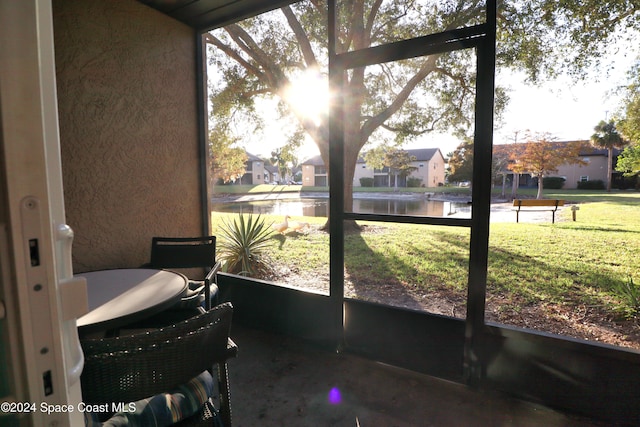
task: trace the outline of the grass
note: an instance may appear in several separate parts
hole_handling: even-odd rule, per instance
[[[555,223],[492,223],[490,229],[487,293],[489,297],[497,295],[514,305],[515,311],[527,305],[544,302],[572,307],[585,306],[601,308],[616,318],[630,318],[638,314],[636,287],[640,279],[640,193],[625,192],[547,191],[545,198],[560,198],[580,203],[576,223],[570,220],[571,213],[567,208],[562,212],[566,220]],[[431,290],[446,289],[465,298],[467,285],[470,231],[466,228],[401,224],[377,223],[365,225],[365,232],[345,235],[345,270],[348,278],[358,287],[376,286],[380,284],[395,284],[427,293]],[[273,264],[298,272],[329,271],[329,235],[321,232],[274,235],[270,254]],[[317,228],[325,222],[325,218],[292,218],[307,221]],[[226,214],[212,213],[213,233]],[[283,217],[265,215],[266,221],[280,222]]]
[[[634,308],[619,290],[629,279],[637,282],[640,268],[640,213],[640,194],[603,196],[604,201],[597,201],[596,195],[583,194],[579,197],[582,203],[577,214],[577,221],[564,221],[557,224],[491,224],[488,284],[490,291],[501,292],[522,297],[526,302],[545,301],[560,304],[584,305],[604,307],[607,311],[628,317],[634,314]],[[564,215],[571,214],[565,209]]]

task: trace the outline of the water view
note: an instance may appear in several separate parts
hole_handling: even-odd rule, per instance
[[[356,199],[354,201],[354,212],[359,213],[385,214],[442,217],[456,215],[456,217],[471,217],[471,207],[466,203],[424,199],[394,199],[388,198],[380,199],[368,198]],[[280,215],[319,217],[328,217],[329,202],[328,198],[296,198],[289,199],[238,201],[212,203],[212,210],[218,212]]]

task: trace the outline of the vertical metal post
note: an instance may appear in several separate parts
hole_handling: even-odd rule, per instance
[[[341,349],[343,342],[343,334],[344,314],[343,309],[344,287],[344,183],[344,136],[343,113],[343,75],[344,71],[337,56],[336,47],[337,28],[338,22],[336,0],[329,0],[328,5],[328,43],[330,100],[329,123],[329,185],[330,189],[329,212],[330,246],[330,293],[331,305],[335,321],[334,330],[337,348]]]
[[[208,144],[208,114],[207,110],[208,96],[206,83],[207,79],[206,66],[207,68],[205,43],[201,32],[197,31],[195,35],[196,61],[196,88],[198,139],[200,178],[201,211],[202,219],[202,236],[211,235],[210,203],[208,179],[209,175],[207,170],[208,166],[209,149]]]
[[[489,223],[491,196],[491,166],[492,158],[495,67],[496,13],[496,0],[487,0],[486,35],[483,42],[477,48],[477,72],[474,150],[472,191],[472,222],[470,244],[470,250],[464,360],[464,373],[466,381],[472,385],[477,384],[484,376],[484,363],[482,355],[482,341],[484,324],[488,257]]]

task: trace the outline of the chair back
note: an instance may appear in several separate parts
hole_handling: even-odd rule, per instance
[[[212,268],[215,264],[216,236],[206,236],[204,237],[152,237],[152,243],[150,265],[153,268],[190,268],[205,267]]]
[[[135,401],[168,391],[188,381],[206,369],[211,370],[215,364],[224,364],[229,356],[227,349],[233,309],[231,303],[223,303],[204,313],[168,327],[127,336],[96,339],[86,339],[81,341],[85,359],[85,363],[81,378],[84,402],[94,404]]]

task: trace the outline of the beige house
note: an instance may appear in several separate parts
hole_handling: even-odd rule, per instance
[[[564,189],[576,189],[579,182],[592,181],[599,180],[606,184],[610,177],[607,176],[608,151],[605,149],[597,149],[593,149],[583,151],[580,156],[581,160],[587,164],[582,165],[578,164],[566,164],[559,166],[558,171],[553,175],[565,178]],[[614,149],[614,166],[615,164],[615,159],[621,150]],[[614,169],[612,180],[615,179],[616,173]]]
[[[269,181],[269,176],[264,176],[265,174],[269,175],[269,171],[265,171],[265,166],[264,161],[260,158],[254,155],[247,152],[246,170],[244,174],[241,178],[239,184],[253,185],[264,184]]]
[[[313,157],[302,163],[302,186],[314,186],[321,187],[328,186],[328,177],[327,170],[320,155]]]
[[[582,141],[559,141],[555,144],[565,144],[571,142],[580,142],[584,144],[584,147],[580,153],[579,158],[585,164],[573,163],[566,163],[559,166],[557,171],[549,174],[548,177],[561,177],[566,179],[562,189],[576,189],[579,182],[596,181],[602,181],[605,185],[610,178],[615,180],[621,174],[614,171],[612,177],[607,176],[608,151],[605,149],[599,149],[591,146],[588,140]],[[525,173],[520,175],[520,186],[525,187],[530,187],[538,185],[535,178],[530,175]],[[509,153],[515,145],[511,144],[501,144],[493,146],[494,156],[498,153],[504,152]],[[622,150],[614,149],[614,158],[613,162],[615,167],[615,160]]]
[[[395,187],[397,182],[397,187],[407,187],[407,183],[413,179],[418,181],[418,186],[425,187],[436,187],[444,184],[445,176],[445,160],[439,148],[405,150],[414,160],[410,163],[415,169],[407,176],[397,176],[390,172],[389,168],[375,169],[368,166],[362,157],[356,164],[353,183],[353,187],[361,187],[361,178],[372,178],[374,187]],[[328,186],[327,168],[319,155],[308,160],[302,164],[302,172],[303,186]]]

